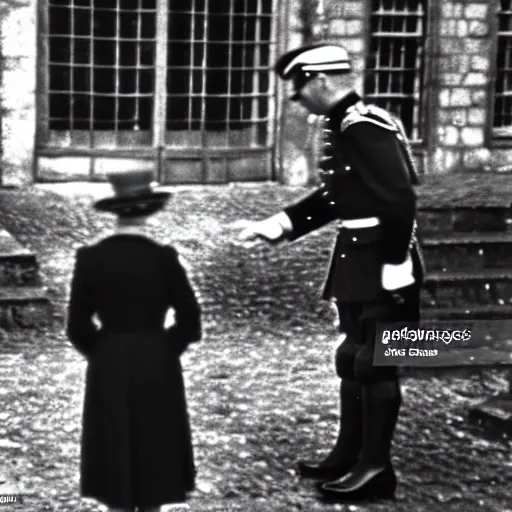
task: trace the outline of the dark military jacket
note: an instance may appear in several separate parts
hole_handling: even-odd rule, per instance
[[[294,228],[288,239],[295,240],[336,219],[354,219],[370,217],[379,217],[380,225],[370,228],[352,229],[342,228],[336,242],[324,290],[324,299],[335,298],[348,301],[374,300],[382,293],[381,272],[383,263],[398,264],[404,262],[410,251],[412,256],[416,281],[421,281],[423,273],[421,256],[415,234],[416,200],[408,157],[400,140],[400,129],[387,112],[375,107],[365,107],[357,93],[353,92],[344,98],[330,111],[326,120],[324,156],[319,165],[322,185],[306,197],[284,209]]]

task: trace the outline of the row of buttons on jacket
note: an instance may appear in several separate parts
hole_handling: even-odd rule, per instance
[[[318,165],[319,169],[319,175],[322,183],[321,186],[325,189],[322,194],[327,200],[332,199],[328,202],[331,207],[335,206],[335,202],[330,196],[331,190],[337,173],[341,172],[340,170],[335,168],[336,162],[332,150],[332,144],[331,139],[333,131],[328,127],[329,125],[329,118],[325,118],[324,125],[323,134],[324,153]],[[350,165],[345,166],[345,171],[350,171]]]

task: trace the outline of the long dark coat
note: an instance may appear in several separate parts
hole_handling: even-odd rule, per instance
[[[77,252],[70,297],[67,332],[71,342],[88,360],[83,420],[81,455],[81,494],[101,501],[111,507],[155,506],[185,500],[187,491],[194,488],[195,470],[183,379],[179,356],[189,343],[201,338],[200,309],[185,272],[174,249],[157,243],[141,235],[116,234],[92,246],[80,248]],[[175,325],[164,331],[164,319],[169,308],[175,309]],[[95,327],[93,315],[99,319],[102,328]]]

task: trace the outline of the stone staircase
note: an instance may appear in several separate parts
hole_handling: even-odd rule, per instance
[[[47,291],[41,284],[36,255],[19,244],[7,231],[0,229],[0,328],[9,329],[20,327],[36,327],[49,324],[51,320],[51,306]]]
[[[440,208],[430,207],[419,212],[418,221],[427,268],[427,276],[421,298],[423,315],[428,318],[461,320],[465,319],[512,319],[512,209],[500,207],[478,208],[451,206]]]
[[[465,345],[454,343],[444,346],[431,366],[401,368],[403,377],[424,378],[455,375],[465,376],[491,368],[504,370],[508,373],[509,390],[484,400],[470,409],[468,418],[471,423],[485,426],[486,431],[500,436],[512,434],[512,209],[505,207],[473,207],[455,205],[437,208],[431,206],[420,211],[418,217],[419,229],[427,267],[427,277],[421,294],[422,316],[425,325],[434,325],[439,321],[451,321],[456,329],[471,329],[471,340]]]

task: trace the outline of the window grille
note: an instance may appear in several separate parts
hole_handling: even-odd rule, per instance
[[[271,28],[272,22],[272,0],[175,0],[171,3],[172,9],[168,30],[170,44],[167,63],[169,75],[167,93],[166,123],[168,130],[204,130],[224,132],[225,139],[222,144],[229,145],[230,130],[242,130],[252,126],[253,133],[252,144],[265,144],[265,128],[269,121],[268,97],[271,92],[270,51],[273,44]]]
[[[40,56],[41,60],[38,131],[38,144],[41,154],[50,155],[67,149],[81,154],[119,150],[136,152],[142,148],[145,155],[169,153],[177,149],[208,149],[248,151],[259,149],[267,151],[273,147],[276,92],[275,78],[271,70],[276,54],[278,13],[285,11],[278,0],[44,0],[40,12]]]
[[[426,9],[425,0],[373,0],[371,9],[370,48],[366,69],[365,86],[365,95],[368,101],[394,113],[400,117],[411,140],[422,140],[422,90],[426,25]]]
[[[498,35],[495,90],[493,124],[495,135],[501,136],[512,135],[512,0],[500,0],[497,14],[498,18]]]
[[[156,34],[155,28],[156,0],[49,0],[49,55],[48,66],[49,130],[68,131],[75,136],[87,130],[93,145],[95,132],[107,131],[111,132],[116,145],[122,144],[121,132],[145,130],[150,130],[152,121]],[[135,143],[134,138],[126,138],[125,144]]]

